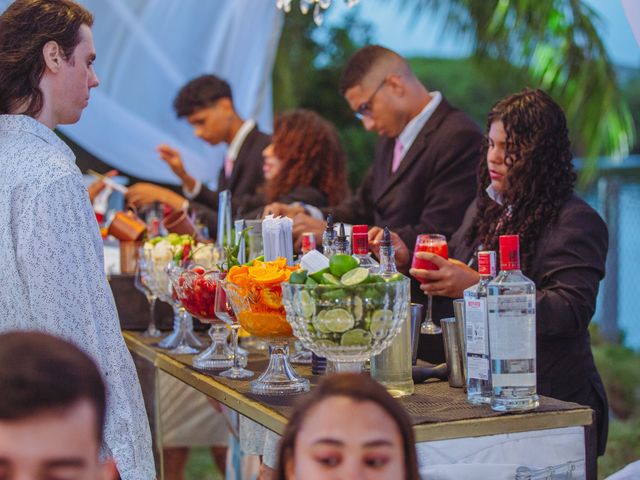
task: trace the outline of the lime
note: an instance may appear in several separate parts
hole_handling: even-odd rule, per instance
[[[315,313],[315,302],[311,296],[308,292],[304,290],[300,292],[299,298],[300,304],[300,309],[302,314],[304,318],[308,319],[312,317]]]
[[[392,282],[399,281],[405,278],[404,274],[398,273],[393,274],[393,275],[386,279],[386,282]]]
[[[370,330],[374,337],[378,337],[384,335],[388,330],[390,328],[393,316],[393,312],[387,309],[380,309],[373,312],[371,319]]]
[[[357,267],[347,272],[341,277],[340,281],[345,285],[350,286],[359,284],[365,281],[369,277],[369,273],[368,269],[361,267]]]
[[[340,342],[342,346],[365,346],[371,344],[371,337],[370,333],[364,330],[360,329],[353,329],[343,334]]]
[[[309,276],[311,278],[318,283],[322,283],[322,275],[326,273],[329,273],[329,267],[322,269],[313,273],[310,273]]]
[[[322,292],[321,296],[323,299],[332,301],[335,300],[341,300],[347,297],[348,293],[344,289],[340,288],[332,288]]]
[[[304,284],[310,286],[314,286],[318,285],[318,282],[313,279],[312,277],[308,276],[305,281]]]
[[[339,333],[345,332],[353,327],[355,323],[353,315],[348,311],[342,308],[336,308],[322,311],[320,315],[316,318],[316,327],[325,334],[325,331]]]
[[[385,279],[379,275],[370,275],[368,279],[368,283],[385,283]],[[398,275],[403,276],[400,274],[394,274],[394,275],[392,278],[396,276],[395,275]]]
[[[324,318],[326,315],[327,310],[322,310],[324,311],[319,312],[317,316],[312,320],[312,323],[316,331],[320,333],[325,334],[331,333],[331,331],[327,329],[327,327],[324,321]]]
[[[353,314],[355,318],[356,323],[357,322],[361,321],[363,314],[363,302],[361,298],[357,296],[356,295],[353,299]]]
[[[302,269],[295,271],[291,273],[289,280],[289,283],[294,284],[304,284],[307,279],[308,273],[306,270]]]
[[[324,273],[322,276],[321,284],[341,286],[340,280],[330,273]]]
[[[357,259],[356,259],[350,255],[344,254],[336,254],[330,258],[330,269],[331,273],[337,277],[342,277],[346,273],[354,268],[358,267],[359,263]]]

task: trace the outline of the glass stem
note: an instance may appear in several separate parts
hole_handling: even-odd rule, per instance
[[[232,344],[234,357],[233,364],[233,369],[241,369],[240,360],[238,353],[238,340],[240,324],[234,323],[229,326],[232,331]]]
[[[152,331],[156,330],[156,322],[154,314],[157,297],[154,295],[149,298],[149,302],[150,320],[148,330]]]
[[[433,299],[431,294],[428,294],[427,312],[426,315],[427,323],[432,323],[432,307]]]

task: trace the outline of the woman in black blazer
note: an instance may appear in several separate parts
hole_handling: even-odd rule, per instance
[[[540,394],[589,406],[595,411],[598,431],[598,454],[604,454],[608,427],[608,411],[606,395],[592,356],[588,326],[595,310],[599,282],[604,277],[608,238],[606,225],[598,214],[574,193],[575,180],[565,115],[559,106],[543,91],[525,89],[498,102],[488,115],[484,162],[480,165],[478,175],[479,189],[476,198],[467,211],[462,224],[449,243],[450,255],[457,260],[448,261],[427,253],[418,253],[421,257],[436,264],[440,270],[432,271],[411,269],[411,275],[427,281],[421,287],[423,291],[443,297],[460,298],[464,289],[476,283],[479,277],[475,268],[475,253],[478,249],[498,251],[498,236],[517,233],[520,237],[522,272],[536,283],[537,293],[537,389]]]

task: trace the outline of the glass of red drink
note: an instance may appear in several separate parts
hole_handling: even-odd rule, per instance
[[[445,259],[448,259],[448,247],[445,235],[435,234],[422,234],[417,236],[411,267],[416,269],[433,270],[438,270],[438,267],[432,262],[416,257],[416,252],[427,252],[435,254]],[[440,327],[433,322],[432,317],[432,296],[428,294],[428,301],[426,317],[421,326],[421,334],[440,334],[442,331]],[[424,279],[416,278],[421,283],[425,283]]]

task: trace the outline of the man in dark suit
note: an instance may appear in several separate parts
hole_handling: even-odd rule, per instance
[[[178,117],[185,118],[192,126],[196,136],[213,145],[225,143],[229,146],[223,165],[218,176],[217,192],[210,190],[186,171],[179,152],[168,145],[160,145],[157,149],[161,157],[182,181],[184,197],[168,189],[147,183],[138,183],[130,188],[126,198],[129,202],[139,206],[154,202],[163,202],[175,209],[195,207],[199,204],[205,207],[198,209],[214,233],[217,222],[218,192],[229,189],[232,194],[232,206],[234,214],[238,215],[254,209],[262,204],[256,192],[264,180],[262,169],[263,160],[262,151],[270,144],[270,137],[259,131],[254,121],[241,119],[234,108],[231,89],[227,82],[213,75],[203,75],[192,80],[181,89],[174,102],[174,108]]]
[[[350,106],[367,130],[377,132],[381,138],[376,150],[374,161],[357,193],[336,207],[322,209],[323,214],[332,213],[336,221],[350,223],[366,223],[375,227],[370,230],[371,245],[374,250],[381,234],[381,227],[388,226],[399,234],[406,244],[412,246],[419,233],[440,233],[450,237],[460,224],[465,211],[475,194],[475,176],[482,138],[479,128],[464,113],[450,105],[439,92],[429,92],[414,75],[405,59],[391,50],[378,46],[367,46],[360,50],[348,61],[341,78],[340,89]],[[295,216],[294,236],[306,231],[315,231],[320,237],[325,225],[324,221],[303,213],[299,208],[271,205],[266,209]],[[307,207],[312,213],[319,213]]]

